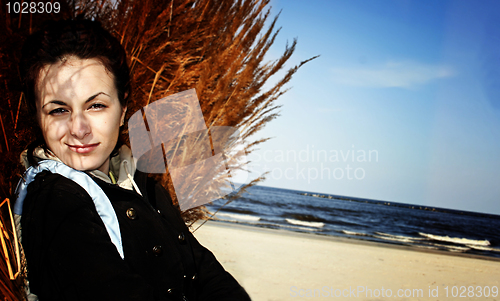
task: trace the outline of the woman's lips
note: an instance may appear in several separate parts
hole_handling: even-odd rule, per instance
[[[77,145],[68,145],[69,148],[73,151],[77,153],[88,153],[94,150],[99,144],[100,143],[95,143],[95,144]]]

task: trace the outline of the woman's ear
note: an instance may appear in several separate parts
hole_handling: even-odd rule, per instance
[[[122,108],[122,112],[120,126],[123,126],[124,125],[124,121],[127,109],[126,105],[125,107]]]

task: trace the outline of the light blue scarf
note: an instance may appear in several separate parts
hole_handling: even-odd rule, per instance
[[[98,213],[104,224],[112,242],[116,247],[122,259],[124,258],[122,242],[118,219],[110,201],[103,191],[94,181],[90,176],[83,172],[69,167],[61,162],[50,160],[43,160],[38,163],[38,166],[34,167],[32,166],[27,169],[22,179],[20,180],[16,189],[17,199],[14,206],[14,213],[20,215],[22,214],[23,203],[27,193],[27,187],[34,179],[37,174],[44,170],[59,174],[75,182],[83,188],[91,197]]]

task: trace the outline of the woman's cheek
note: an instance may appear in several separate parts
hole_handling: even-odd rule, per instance
[[[67,121],[63,120],[56,120],[49,118],[48,118],[41,122],[45,123],[43,128],[46,140],[54,141],[57,141],[61,139],[67,134],[69,133],[69,130]],[[49,143],[49,141],[45,142]]]

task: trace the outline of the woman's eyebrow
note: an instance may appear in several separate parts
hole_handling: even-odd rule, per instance
[[[51,104],[64,105],[68,105],[64,102],[59,100],[53,100],[51,101],[50,101],[43,105],[42,108],[43,109],[46,105]]]
[[[46,105],[51,104],[63,105],[67,105],[64,101],[56,100],[52,100],[43,105],[42,108],[43,109]],[[109,97],[110,97],[109,95],[103,92],[99,92],[89,97],[85,102],[85,104],[91,101],[101,94],[105,95]]]
[[[94,95],[88,98],[85,103],[87,103],[91,101],[97,97],[98,95],[103,94],[111,98],[109,95],[103,92],[98,92],[100,93],[97,93]]]

